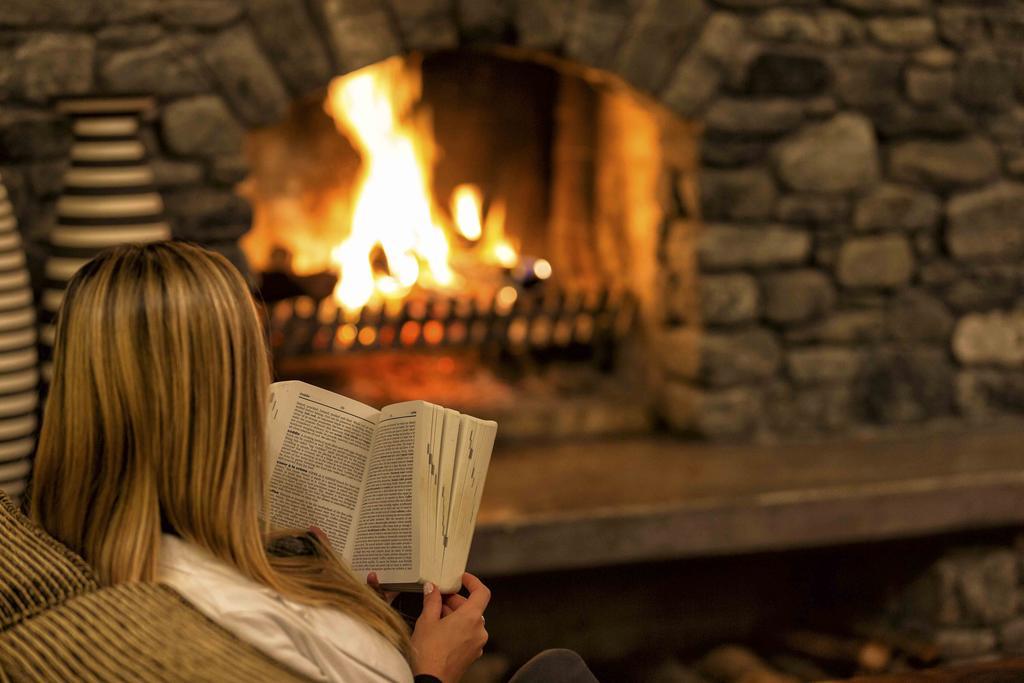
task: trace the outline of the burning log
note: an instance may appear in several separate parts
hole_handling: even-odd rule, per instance
[[[938,646],[932,641],[922,636],[912,633],[895,629],[882,624],[857,624],[853,630],[860,636],[884,644],[889,647],[895,652],[900,652],[917,665],[928,666],[936,664],[940,658],[940,652]]]
[[[884,671],[892,660],[893,652],[890,646],[877,640],[843,637],[806,630],[784,633],[780,639],[780,644],[790,650],[820,662],[830,662],[852,667],[865,672],[874,673]]]

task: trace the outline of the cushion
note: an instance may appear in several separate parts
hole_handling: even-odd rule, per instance
[[[236,681],[248,683],[266,681],[307,681],[207,618],[171,589],[157,584],[138,583],[101,587],[93,571],[83,560],[31,522],[0,491],[0,680],[4,683],[70,681]]]
[[[0,632],[47,609],[61,604],[72,597],[96,590],[98,582],[93,571],[82,559],[47,534],[18,511],[5,494],[0,490]]]
[[[88,681],[235,681],[251,683],[266,681],[299,682],[307,679],[287,669],[209,620],[169,588],[154,584],[121,584],[72,598],[65,603],[0,634],[0,665],[11,682]]]

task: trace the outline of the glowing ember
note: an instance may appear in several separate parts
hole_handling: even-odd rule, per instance
[[[431,138],[419,130],[424,126],[413,114],[413,106],[420,97],[420,73],[407,67],[401,58],[392,58],[333,81],[330,86],[326,106],[338,126],[351,140],[363,157],[349,236],[332,251],[332,258],[342,271],[334,295],[340,305],[350,310],[362,307],[377,294],[387,298],[405,296],[417,283],[430,287],[446,287],[454,284],[455,276],[448,264],[449,245],[443,226],[435,218],[434,204],[431,198]],[[375,269],[373,254],[378,246],[386,259],[386,269]]]

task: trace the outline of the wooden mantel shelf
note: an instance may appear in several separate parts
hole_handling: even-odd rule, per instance
[[[883,440],[846,440],[795,445],[711,445],[664,438],[646,438],[537,446],[498,446],[493,457],[469,563],[469,569],[493,576],[666,559],[787,549],[916,536],[968,529],[1024,524],[1024,430],[1019,426],[974,433],[930,433]]]

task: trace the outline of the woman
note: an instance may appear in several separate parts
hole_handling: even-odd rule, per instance
[[[242,277],[224,257],[182,242],[114,247],[85,265],[69,283],[57,326],[54,370],[35,462],[31,515],[53,536],[83,556],[106,584],[157,580],[170,585],[213,620],[295,670],[319,680],[408,681],[416,674],[454,682],[481,653],[487,638],[483,617],[490,593],[472,574],[464,577],[470,597],[443,596],[429,584],[425,586],[423,611],[411,636],[397,613],[314,539],[315,554],[278,558],[268,555],[264,512],[267,473],[264,434],[270,368],[258,311]]]

